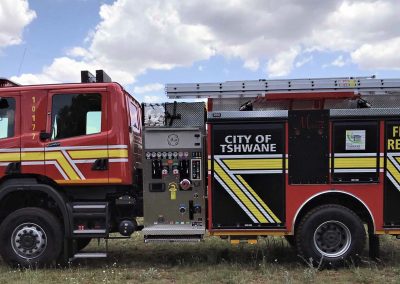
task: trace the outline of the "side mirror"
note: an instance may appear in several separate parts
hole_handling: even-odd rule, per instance
[[[9,108],[9,105],[7,99],[1,98],[0,99],[0,109],[5,109]]]
[[[41,139],[39,140],[45,141],[43,140],[47,140],[51,138],[51,134],[46,132],[40,132],[39,138]]]

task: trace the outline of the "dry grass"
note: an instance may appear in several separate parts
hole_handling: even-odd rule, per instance
[[[393,237],[385,236],[382,240],[381,253],[383,258],[378,262],[371,261],[365,256],[360,267],[350,266],[345,269],[320,271],[304,263],[288,245],[283,238],[269,238],[261,239],[257,245],[247,245],[232,246],[227,242],[217,238],[209,237],[201,244],[144,244],[141,236],[137,232],[131,240],[114,240],[109,243],[109,259],[87,260],[72,263],[68,268],[33,270],[25,270],[11,269],[3,264],[0,265],[0,283],[128,283],[277,283],[318,283],[322,282],[341,283],[367,283],[400,282],[400,242]],[[97,242],[93,240],[88,249],[97,250]]]

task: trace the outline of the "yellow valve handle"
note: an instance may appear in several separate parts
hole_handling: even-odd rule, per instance
[[[170,192],[170,199],[172,200],[176,200],[176,193],[178,189],[177,188],[177,184],[175,183],[170,183],[168,186],[168,188]]]

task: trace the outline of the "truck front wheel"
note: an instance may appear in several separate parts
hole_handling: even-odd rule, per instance
[[[354,212],[343,206],[334,204],[320,206],[307,213],[301,221],[296,231],[296,242],[298,251],[305,261],[314,263],[312,265],[327,265],[333,267],[345,265],[347,263],[356,263],[359,259],[365,244],[366,233],[362,221]]]
[[[30,267],[53,265],[56,260],[59,256],[62,248],[63,238],[62,229],[60,223],[53,214],[41,208],[30,207],[20,209],[13,212],[0,224],[0,253],[5,262],[13,266]]]

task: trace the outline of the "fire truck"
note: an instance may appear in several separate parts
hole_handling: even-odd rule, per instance
[[[400,79],[378,79],[374,77],[234,81],[219,83],[167,84],[165,89],[168,98],[187,101],[158,104],[141,104],[103,71],[98,69],[95,76],[84,70],[81,74],[81,83],[22,86],[6,79],[0,79],[0,254],[7,264],[25,266],[44,266],[77,258],[106,257],[106,252],[88,252],[83,249],[93,239],[129,238],[135,231],[142,231],[144,242],[198,242],[208,235],[218,236],[234,243],[256,243],[259,237],[284,236],[304,259],[335,266],[358,260],[368,240],[370,256],[377,256],[379,249],[379,234],[400,235]],[[192,98],[207,99],[207,103],[193,102]],[[138,224],[138,217],[143,217],[143,222]]]

